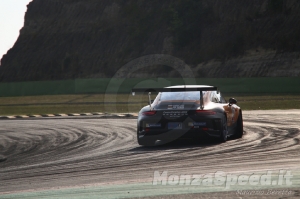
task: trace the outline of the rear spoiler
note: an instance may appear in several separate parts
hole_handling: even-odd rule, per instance
[[[217,87],[211,86],[207,87],[198,87],[188,88],[184,87],[180,88],[134,88],[132,89],[132,93],[139,92],[141,93],[146,92],[174,92],[191,91],[217,91]]]
[[[132,95],[135,95],[136,91],[137,93],[141,93],[148,92],[149,98],[149,104],[151,109],[152,109],[151,104],[151,97],[150,99],[151,92],[175,92],[192,91],[199,91],[200,99],[200,107],[203,111],[204,107],[203,98],[202,92],[205,91],[217,91],[217,87],[212,86],[204,87],[199,86],[200,87],[192,87],[185,88],[187,87],[178,88],[174,87],[176,88],[133,88],[132,91]]]

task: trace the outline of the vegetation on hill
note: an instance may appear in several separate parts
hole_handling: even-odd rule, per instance
[[[142,56],[152,54],[167,54],[181,59],[192,67],[197,77],[222,77],[232,76],[231,68],[240,71],[238,63],[226,64],[228,60],[246,56],[249,50],[260,51],[261,49],[275,51],[274,56],[263,61],[271,63],[279,59],[275,56],[283,53],[300,52],[300,3],[296,0],[256,0],[169,0],[165,1],[155,0],[129,0],[125,1],[109,0],[67,0],[63,1],[53,0],[34,0],[29,4],[25,19],[25,24],[16,43],[1,60],[0,73],[0,82],[15,81],[50,80],[99,77],[113,77],[117,71],[127,63]],[[136,72],[153,76],[167,76],[177,77],[179,73],[170,73],[171,67],[159,64]],[[279,66],[264,63],[260,63],[256,68],[269,67],[259,73],[254,69],[246,74],[234,73],[237,77],[268,76],[273,67],[281,67],[286,70],[284,63]],[[220,62],[212,72],[208,69],[203,70],[197,66],[212,60]],[[292,58],[285,61],[290,63],[295,59],[299,60],[299,54],[293,54]]]

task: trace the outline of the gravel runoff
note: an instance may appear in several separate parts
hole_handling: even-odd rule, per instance
[[[261,198],[299,198],[300,182],[300,147],[299,143],[300,135],[300,110],[269,110],[267,111],[243,111],[245,136],[241,139],[230,139],[225,143],[219,144],[210,140],[169,144],[165,146],[151,147],[140,147],[136,141],[136,119],[105,118],[59,119],[0,120],[0,198],[121,198]],[[276,174],[281,170],[293,172],[292,185],[250,186],[233,185],[227,190],[224,186],[220,186],[164,185],[152,185],[155,171],[161,173],[167,171],[169,179],[170,175],[192,174],[209,175],[221,170],[227,174],[241,175],[246,174],[261,174],[271,171]],[[265,194],[250,192],[242,192],[242,190],[263,190]],[[273,190],[273,194],[267,194],[267,190]]]

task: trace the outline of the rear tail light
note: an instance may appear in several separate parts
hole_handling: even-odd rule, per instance
[[[156,111],[145,111],[147,112],[143,112],[142,115],[148,116],[152,116],[156,114]]]
[[[196,110],[196,114],[207,115],[215,115],[216,113],[217,112],[206,110]]]

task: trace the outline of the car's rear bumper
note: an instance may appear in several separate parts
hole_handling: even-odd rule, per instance
[[[168,143],[180,138],[190,138],[206,136],[216,137],[220,137],[223,124],[224,113],[215,111],[214,114],[196,114],[192,112],[185,111],[183,115],[172,117],[169,115],[163,115],[164,112],[158,112],[153,116],[144,116],[140,115],[138,119],[138,124],[137,133],[138,141],[140,145],[155,145]],[[178,124],[178,126],[175,125]]]
[[[144,145],[149,146],[165,144],[182,138],[189,138],[194,139],[192,138],[212,137],[220,137],[221,133],[220,134],[220,130],[201,130],[191,129],[189,130],[174,130],[165,132],[161,132],[158,134],[146,134],[143,132],[138,132],[138,141],[140,145]]]

